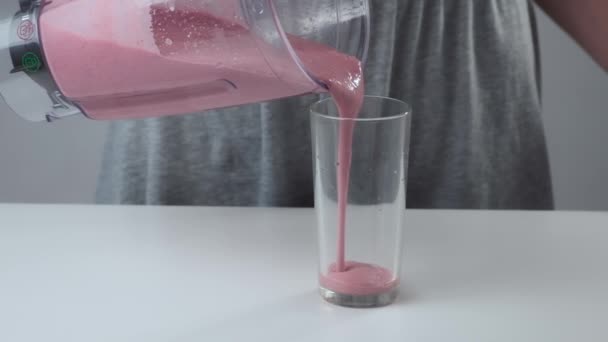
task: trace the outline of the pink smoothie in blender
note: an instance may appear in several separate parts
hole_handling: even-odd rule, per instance
[[[192,8],[189,1],[176,1],[170,5],[163,3],[149,5],[149,1],[95,0],[81,1],[55,0],[44,7],[40,22],[46,60],[60,90],[68,99],[77,104],[93,119],[105,120],[159,116],[169,113],[192,113],[206,109],[226,107],[309,93],[317,89],[318,85],[308,82],[298,82],[302,77],[292,77],[289,83],[277,77],[261,52],[258,43],[250,30],[246,29],[232,1],[227,1],[211,13],[206,11],[206,5]],[[284,67],[294,75],[299,74],[301,70]],[[125,18],[124,23],[116,18]]]

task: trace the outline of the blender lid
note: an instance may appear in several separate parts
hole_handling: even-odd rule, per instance
[[[77,106],[64,97],[54,81],[46,62],[40,37],[39,26],[39,19],[42,7],[50,1],[38,0],[12,0],[0,5],[0,107],[4,107],[4,112],[10,110],[21,117],[30,121],[51,121],[68,116],[83,114]]]

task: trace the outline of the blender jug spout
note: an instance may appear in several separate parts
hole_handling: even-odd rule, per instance
[[[302,53],[300,46],[321,46],[333,49],[338,52],[356,58],[365,64],[368,53],[371,26],[370,19],[370,8],[368,0],[312,0],[308,1],[292,0],[240,0],[248,25],[255,35],[260,51],[264,54],[268,64],[272,66],[277,77],[290,84],[309,82],[315,86],[317,92],[324,92],[328,90],[328,85],[317,77],[313,71],[309,69],[308,63]],[[288,60],[292,64],[285,68]],[[292,72],[295,68],[299,73]]]

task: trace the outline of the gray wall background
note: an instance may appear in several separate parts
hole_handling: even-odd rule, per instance
[[[545,119],[558,209],[608,210],[608,111],[605,100],[608,96],[608,76],[547,18],[541,14],[539,19],[544,69],[544,91]],[[31,124],[11,115],[0,113],[0,202],[47,203],[92,203],[104,139],[106,124],[79,119],[71,119],[51,125],[43,124]]]

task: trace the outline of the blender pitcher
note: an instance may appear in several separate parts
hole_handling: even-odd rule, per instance
[[[300,49],[317,52],[332,51],[362,60],[366,58],[369,35],[369,6],[366,0],[69,0],[4,0],[0,6],[0,103],[29,121],[49,121],[73,115],[83,115],[96,120],[130,119],[192,113],[212,109],[270,100],[309,93],[326,91],[326,86],[301,62]]]

